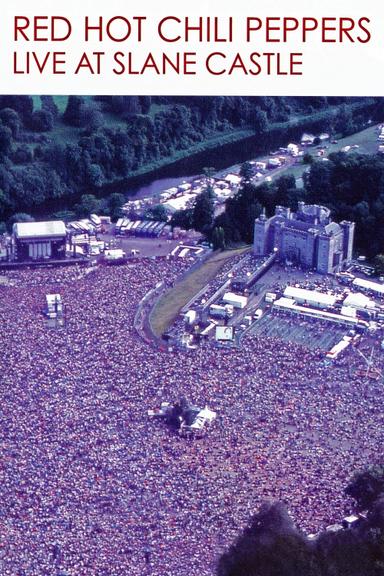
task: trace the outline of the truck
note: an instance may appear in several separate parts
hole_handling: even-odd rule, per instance
[[[234,312],[234,306],[229,304],[223,305],[211,304],[209,310],[209,314],[213,317],[224,318],[228,318],[232,317]]]
[[[276,299],[277,295],[275,293],[267,292],[265,295],[265,302],[269,303],[273,303]]]
[[[185,323],[189,325],[192,325],[196,320],[197,315],[195,310],[189,309],[184,316]]]
[[[263,310],[259,308],[259,309],[256,310],[254,314],[254,318],[255,320],[259,320],[262,316],[263,314]]]
[[[247,306],[248,299],[246,296],[242,296],[235,294],[231,292],[228,292],[224,294],[223,299],[222,299],[225,304],[229,304],[233,306],[233,308],[243,309]]]

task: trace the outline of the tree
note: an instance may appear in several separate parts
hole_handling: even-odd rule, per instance
[[[205,190],[197,197],[193,211],[193,228],[198,231],[202,232],[206,232],[212,225],[214,213],[214,207],[212,198],[209,190]]]
[[[370,509],[375,502],[384,492],[384,466],[376,465],[378,466],[373,466],[364,471],[357,473],[345,490],[346,494],[356,500],[357,506],[359,510]]]
[[[304,536],[297,531],[283,504],[277,503],[273,504],[264,504],[258,513],[252,519],[250,524],[231,547],[219,560],[216,576],[315,576],[316,572],[313,566],[313,552]]]
[[[43,109],[37,110],[32,114],[31,123],[32,130],[39,132],[44,132],[51,131],[53,127],[54,122],[52,113],[49,110]]]
[[[57,118],[59,114],[59,110],[55,102],[53,97],[49,95],[41,95],[40,98],[42,106],[42,109],[48,111],[52,114],[53,118]]]
[[[283,175],[278,178],[275,182],[276,190],[276,203],[279,205],[286,205],[287,203],[288,191],[292,191],[296,189],[296,181],[294,176],[292,174],[288,175]]]
[[[11,108],[3,108],[0,112],[0,119],[2,124],[10,129],[12,133],[12,138],[18,138],[22,125],[22,123],[19,115],[16,111]]]
[[[225,235],[224,228],[219,226],[215,226],[212,232],[212,241],[214,249],[218,249],[223,250],[225,247]]]
[[[141,108],[141,113],[144,114],[148,114],[150,111],[152,100],[151,96],[140,96],[139,99],[140,104]]]
[[[342,106],[339,111],[335,124],[334,128],[336,133],[340,133],[346,136],[352,134],[356,131],[351,109],[346,106]]]
[[[0,187],[0,216],[4,217],[7,213],[10,206],[10,203],[9,198],[5,192]]]
[[[253,165],[248,161],[243,163],[240,168],[240,175],[243,179],[246,182],[250,182],[254,176],[255,172]]]
[[[122,216],[122,207],[126,200],[124,195],[120,193],[112,193],[107,199],[107,206],[108,212],[112,220],[115,221]]]
[[[326,532],[321,533],[315,543],[316,563],[321,571],[321,575],[328,576],[379,576],[375,569],[375,558],[372,545],[364,528],[361,530],[355,528],[347,530],[341,530],[334,533]]]
[[[34,222],[35,220],[30,214],[19,212],[20,213],[16,213],[12,216],[11,216],[7,222],[7,228],[10,233],[12,230],[13,224],[17,223],[28,222]]]
[[[68,222],[72,220],[75,220],[76,216],[75,212],[70,210],[61,210],[59,211],[54,213],[53,215],[55,219],[62,220],[66,222]]]
[[[18,146],[12,155],[12,159],[15,164],[25,164],[31,162],[33,158],[33,155],[31,149],[27,145],[23,144],[23,145]]]
[[[166,222],[168,221],[168,213],[164,205],[162,204],[158,204],[151,207],[146,211],[145,216],[146,218],[159,221]]]
[[[81,202],[73,207],[78,218],[82,218],[89,217],[93,213],[97,213],[99,209],[100,202],[94,195],[90,194],[86,194],[81,196]]]
[[[5,95],[0,97],[0,109],[6,108],[10,108],[17,112],[22,120],[24,127],[28,127],[33,110],[33,100],[31,96],[21,95]]]
[[[183,229],[190,230],[193,226],[193,220],[194,212],[193,208],[188,208],[190,209],[179,210],[175,212],[172,216],[170,223],[172,228],[179,227]]]
[[[104,181],[104,175],[102,170],[99,164],[93,163],[86,163],[85,170],[85,183],[89,186],[97,188],[101,187]]]
[[[99,108],[99,105],[93,101],[87,101],[87,103],[83,103],[80,109],[80,114],[79,118],[80,126],[84,127],[86,131],[91,133],[98,130],[104,123],[104,118],[102,113]]]
[[[12,133],[11,129],[5,126],[1,125],[0,126],[0,158],[4,158],[4,157],[8,156],[11,151],[12,147]]]
[[[71,126],[80,127],[82,118],[82,109],[84,102],[83,98],[78,96],[69,96],[66,108],[63,115],[63,119],[64,123]]]
[[[206,178],[207,179],[211,179],[213,176],[215,172],[215,168],[213,167],[204,167],[203,169],[203,173]]]
[[[374,258],[375,271],[377,275],[384,275],[384,254],[379,254]]]
[[[251,118],[252,124],[255,130],[258,134],[263,134],[267,131],[269,126],[268,117],[265,111],[258,107],[256,107]]]

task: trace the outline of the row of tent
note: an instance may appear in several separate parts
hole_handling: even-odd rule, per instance
[[[163,234],[170,233],[172,228],[165,222],[161,222],[150,220],[137,220],[133,221],[126,218],[122,218],[117,221],[115,231],[117,235],[125,235],[151,237],[158,237]]]

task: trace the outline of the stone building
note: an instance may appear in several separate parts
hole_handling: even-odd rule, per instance
[[[260,256],[269,254],[277,250],[281,261],[291,261],[308,269],[313,269],[321,273],[334,273],[342,269],[346,262],[351,261],[352,255],[355,223],[342,220],[339,224],[331,221],[329,208],[317,205],[307,205],[303,202],[299,202],[297,212],[293,212],[288,208],[277,206],[275,210],[275,215],[268,219],[264,213],[255,220],[254,231],[254,254]]]

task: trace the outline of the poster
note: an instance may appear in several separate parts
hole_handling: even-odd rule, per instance
[[[175,2],[67,1],[4,2],[0,38],[0,437],[0,573],[9,576],[172,576],[185,576],[380,574],[384,557],[382,503],[384,481],[382,413],[384,302],[384,189],[383,10],[378,2],[281,2],[196,2],[185,6]]]

